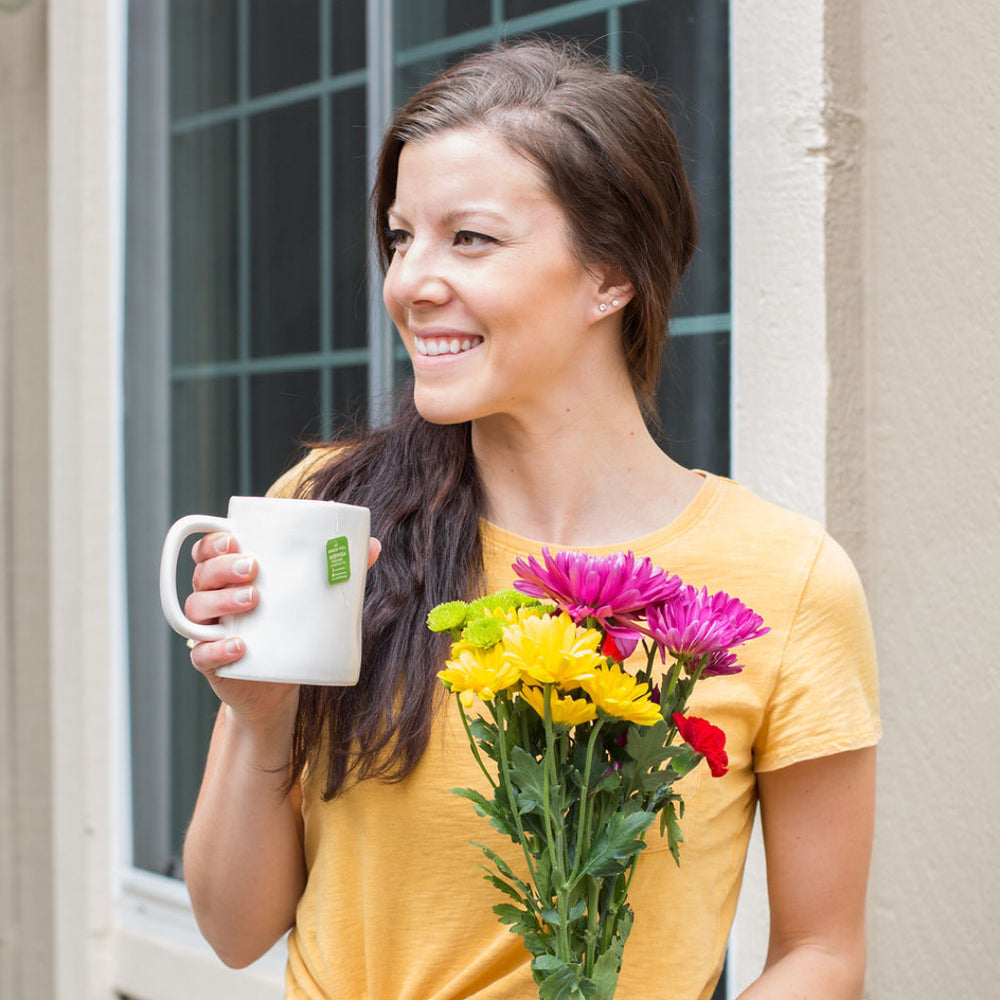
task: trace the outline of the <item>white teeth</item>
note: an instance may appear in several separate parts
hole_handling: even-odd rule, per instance
[[[416,352],[420,355],[434,357],[447,354],[458,354],[468,351],[479,342],[469,339],[462,339],[454,338],[450,340],[438,340],[434,339],[426,340],[418,336],[414,336],[414,344]]]

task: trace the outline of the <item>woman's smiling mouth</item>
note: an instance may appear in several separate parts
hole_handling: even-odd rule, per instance
[[[434,357],[444,355],[454,355],[466,352],[482,343],[483,338],[477,335],[450,335],[446,334],[424,335],[414,334],[414,345],[417,353],[423,356]]]

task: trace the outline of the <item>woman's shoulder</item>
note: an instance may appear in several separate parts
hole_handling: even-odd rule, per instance
[[[345,449],[345,445],[325,445],[311,448],[307,454],[274,482],[265,495],[272,498],[292,498],[306,480],[328,463],[336,459]]]

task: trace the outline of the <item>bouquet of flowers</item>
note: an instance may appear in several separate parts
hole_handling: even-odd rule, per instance
[[[479,845],[491,864],[485,877],[508,899],[493,908],[499,919],[524,938],[541,1000],[612,1000],[620,975],[623,949],[634,919],[626,895],[647,830],[656,817],[678,864],[683,802],[673,784],[705,759],[714,777],[727,772],[724,733],[709,722],[684,713],[695,683],[742,670],[732,649],[768,631],[759,615],[731,596],[696,589],[629,552],[602,557],[543,549],[543,557],[515,560],[515,587],[472,600],[441,603],[427,615],[430,629],[452,634],[451,656],[438,678],[455,694],[472,751],[490,786],[490,796],[470,788],[454,789],[501,833],[518,845],[523,862],[510,863],[486,845]],[[642,643],[646,664],[631,674],[623,665]]]

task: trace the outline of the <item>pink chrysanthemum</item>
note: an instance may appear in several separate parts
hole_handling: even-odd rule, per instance
[[[722,592],[710,595],[705,587],[700,590],[686,585],[669,599],[648,609],[647,618],[649,632],[665,659],[667,651],[676,657],[699,657],[710,655],[714,658],[707,665],[712,674],[734,673],[735,658],[726,655],[729,650],[769,631],[763,624],[763,619],[740,601]]]
[[[623,659],[633,652],[641,634],[633,625],[650,604],[666,601],[681,589],[681,579],[655,566],[648,557],[637,560],[632,551],[604,556],[594,556],[580,551],[563,551],[553,554],[542,548],[543,566],[532,556],[517,559],[512,566],[518,576],[514,583],[514,588],[525,594],[554,602],[578,623],[589,617],[595,618],[612,638]]]

